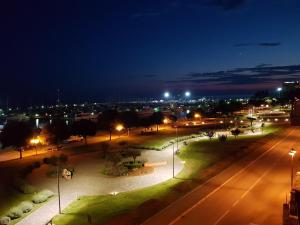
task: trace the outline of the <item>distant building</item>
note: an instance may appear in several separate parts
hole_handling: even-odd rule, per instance
[[[292,104],[291,117],[291,125],[296,126],[300,126],[300,102],[297,98],[297,100],[295,100],[293,106]]]
[[[298,81],[285,81],[287,82],[283,82],[282,87],[282,97],[284,97],[290,100],[293,100],[295,97],[300,98],[300,82]]]

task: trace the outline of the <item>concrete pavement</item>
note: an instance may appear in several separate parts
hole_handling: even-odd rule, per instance
[[[281,224],[282,206],[290,187],[289,160],[288,152],[290,148],[300,144],[300,128],[292,128],[287,130],[283,137],[277,138],[266,145],[261,147],[267,150],[261,155],[248,164],[242,161],[231,166],[215,177],[154,216],[143,223],[145,225],[159,225],[174,224],[179,225],[183,224],[190,225],[196,224],[211,225],[238,225],[259,224],[272,225]]]

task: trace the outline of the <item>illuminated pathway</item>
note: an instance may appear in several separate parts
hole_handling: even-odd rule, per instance
[[[286,136],[269,141],[268,146],[263,146],[267,151],[257,158],[248,163],[242,162],[234,164],[203,185],[199,187],[192,192],[177,201],[145,222],[144,225],[164,224],[189,225],[197,225],[201,224],[210,225],[247,225],[251,224],[268,225],[277,225],[282,224],[282,204],[290,187],[290,169],[288,152],[292,147],[299,146],[300,142],[300,128],[293,129],[291,128],[284,133]]]

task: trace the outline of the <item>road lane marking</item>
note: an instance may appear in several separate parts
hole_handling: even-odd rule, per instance
[[[173,220],[168,224],[171,225],[172,225],[179,221],[180,219],[191,211],[199,205],[201,204],[208,198],[212,195],[214,194],[228,183],[236,177],[242,173],[251,166],[271,151],[278,145],[288,138],[294,130],[293,128],[288,134],[288,135],[276,143],[271,147],[263,153],[258,157],[252,161],[245,167],[241,169],[227,180],[222,184],[215,189],[200,200],[195,204],[183,212]],[[202,184],[199,188],[203,186]],[[207,184],[208,182],[204,183]],[[193,192],[196,191],[195,189]]]
[[[284,155],[282,152],[282,155],[277,159],[276,160],[269,169],[264,172],[249,188],[250,189],[247,189],[240,198],[241,199],[239,199],[232,205],[231,209],[235,207],[240,201],[241,200],[261,181],[262,181],[262,180],[274,167],[278,162]],[[222,221],[222,219],[229,213],[226,213],[228,210],[217,220],[218,221],[213,224],[216,225]]]
[[[213,224],[216,225],[231,211],[227,210],[223,215],[219,217],[219,219]]]

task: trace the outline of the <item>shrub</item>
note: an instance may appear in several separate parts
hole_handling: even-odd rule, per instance
[[[105,169],[103,172],[103,174],[110,176],[124,176],[128,174],[128,170],[127,167],[126,167],[122,165],[117,165],[119,166],[114,166],[110,168]]]
[[[48,198],[52,197],[55,194],[52,191],[48,190],[44,190],[38,193],[33,196],[32,201],[33,203],[38,204],[44,202],[48,200]]]
[[[9,224],[11,220],[10,217],[4,216],[0,218],[0,225],[8,225]]]
[[[225,142],[227,139],[227,135],[221,134],[223,135],[219,135],[218,138],[220,142]]]
[[[128,142],[126,141],[121,141],[118,143],[120,146],[124,146],[128,144]]]
[[[43,189],[40,193],[39,191],[39,194],[44,195],[48,198],[55,196],[53,195],[55,194],[51,191],[46,189],[44,191]]]
[[[23,201],[19,206],[19,207],[22,211],[23,213],[27,213],[31,211],[33,207],[33,203],[28,201]]]
[[[29,184],[24,180],[19,178],[20,179],[16,179],[13,184],[16,189],[21,192],[25,194],[31,194],[35,192],[36,192],[36,188],[33,186]]]
[[[11,218],[9,219],[16,219],[22,217],[23,213],[21,209],[19,207],[15,207],[11,209],[10,209],[7,215],[9,217]]]
[[[50,159],[47,157],[43,159],[43,163],[46,164],[50,164]]]
[[[32,202],[36,204],[42,203],[46,201],[47,201],[48,197],[45,195],[43,195],[39,193],[37,194],[35,194],[32,199]]]

